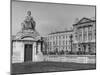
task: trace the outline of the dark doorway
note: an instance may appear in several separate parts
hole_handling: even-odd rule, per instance
[[[83,44],[83,54],[86,54],[86,46],[87,45]]]
[[[24,56],[24,61],[27,62],[28,61],[32,61],[32,44],[25,44],[24,49],[25,47]]]

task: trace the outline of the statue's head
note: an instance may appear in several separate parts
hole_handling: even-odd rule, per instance
[[[31,15],[31,11],[27,11],[27,15],[30,16]]]

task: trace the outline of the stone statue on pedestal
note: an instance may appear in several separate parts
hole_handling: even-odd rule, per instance
[[[21,24],[22,27],[20,31],[16,34],[15,41],[12,42],[15,43],[15,47],[13,48],[13,52],[18,52],[19,51],[20,56],[21,54],[20,59],[19,56],[16,56],[16,53],[14,56],[14,53],[13,54],[13,61],[16,62],[17,60],[18,64],[20,62],[30,62],[31,61],[32,62],[43,61],[42,52],[41,53],[43,46],[42,48],[42,43],[43,43],[41,39],[41,36],[40,35],[35,28],[36,24],[35,20],[34,22],[32,15],[31,17],[31,11],[29,11],[28,10],[27,15],[24,20]],[[15,58],[19,58],[17,59]],[[39,53],[36,53],[37,52]]]
[[[35,21],[34,21],[32,16],[31,15],[31,11],[28,11],[27,14],[27,16],[26,16],[24,21],[23,21],[21,25],[22,25],[22,31],[25,30],[30,30],[28,29],[33,30],[35,31],[35,25],[36,25]]]
[[[35,28],[36,27],[36,23],[31,15],[31,11],[27,11],[27,15],[24,20],[21,24],[21,31],[18,32],[16,36],[17,39],[23,39],[25,37],[33,37],[35,39],[39,39],[37,38],[41,36],[40,35]]]

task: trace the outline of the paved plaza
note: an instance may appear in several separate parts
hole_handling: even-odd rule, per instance
[[[96,64],[83,64],[77,63],[63,62],[36,62],[32,63],[34,62],[30,62],[28,63],[20,63],[12,64],[12,74],[17,74],[32,73],[36,73],[51,72],[64,71],[68,71],[83,70],[91,70],[89,69],[93,70],[91,69],[96,69]]]

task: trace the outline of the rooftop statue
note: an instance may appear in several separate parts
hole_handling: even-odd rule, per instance
[[[35,25],[36,25],[35,21],[34,21],[32,16],[31,15],[31,11],[29,11],[28,10],[27,15],[21,25],[22,25],[22,31],[25,30],[30,30],[28,29],[33,30],[35,31]]]

